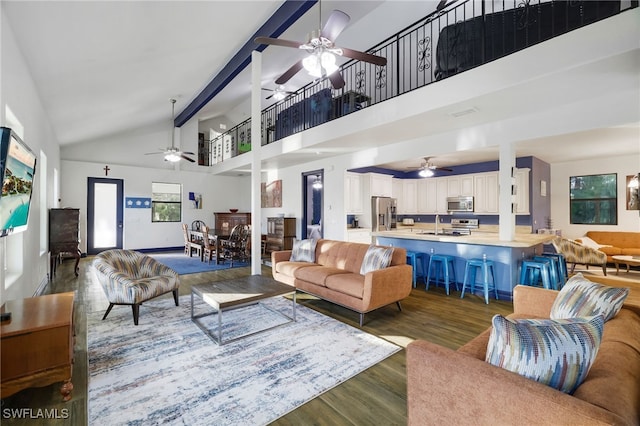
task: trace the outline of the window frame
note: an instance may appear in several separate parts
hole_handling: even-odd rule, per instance
[[[618,178],[617,173],[601,173],[599,174],[569,176],[569,223],[572,225],[618,225]],[[598,177],[604,178],[607,177],[613,177],[613,197],[606,197],[602,196],[587,198],[575,198],[573,181],[583,178],[596,178]],[[575,210],[581,204],[586,204],[595,202],[596,206],[593,213],[593,222],[583,221],[575,221],[579,219],[573,216],[578,214]],[[600,212],[612,209],[612,216],[610,221],[604,221]]]
[[[182,195],[183,191],[182,184],[178,183],[164,182],[151,182],[151,223],[182,223]],[[156,194],[177,194],[174,192],[155,192],[154,185],[170,185],[179,188],[178,196],[177,200],[173,200],[155,199]],[[175,220],[170,220],[170,218],[164,219],[160,218],[156,219],[156,211],[159,206],[170,206],[177,205],[178,207],[179,217]]]

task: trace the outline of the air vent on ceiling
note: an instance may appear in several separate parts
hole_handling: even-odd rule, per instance
[[[471,114],[478,112],[478,110],[476,108],[472,107],[470,108],[458,111],[453,112],[449,114],[451,116],[455,118]]]

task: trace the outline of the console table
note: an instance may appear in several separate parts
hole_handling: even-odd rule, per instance
[[[62,381],[61,392],[64,401],[70,400],[73,387],[71,382],[72,372],[74,339],[73,316],[74,292],[69,292],[8,301],[2,307],[2,312],[11,312],[12,318],[0,324],[1,386],[1,398],[7,397],[21,390],[31,387],[40,387]]]

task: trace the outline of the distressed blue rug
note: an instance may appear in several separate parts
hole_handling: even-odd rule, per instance
[[[175,306],[171,296],[146,301],[141,307],[139,326],[132,326],[130,309],[114,309],[106,320],[101,320],[103,312],[87,313],[88,364],[89,368],[88,391],[89,425],[149,425],[165,424],[200,425],[266,425],[402,349],[394,344],[300,305],[296,306],[297,321],[220,346],[216,344],[190,320],[190,296],[181,296],[179,308]],[[224,335],[243,334],[282,321],[282,317],[259,304],[223,313]],[[268,306],[291,316],[292,302],[282,297],[264,301]],[[196,297],[196,314],[212,309]],[[209,328],[217,324],[217,316],[202,317]]]
[[[217,266],[213,260],[209,263],[200,261],[200,259],[196,256],[190,257],[181,252],[170,252],[168,253],[158,253],[150,254],[148,255],[169,267],[181,275],[213,271],[232,268],[229,261],[220,262]],[[251,265],[247,262],[234,262],[233,268]]]

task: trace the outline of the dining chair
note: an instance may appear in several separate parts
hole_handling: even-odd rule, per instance
[[[187,224],[182,224],[184,239],[185,248],[184,249],[185,254],[189,255],[191,258],[194,250],[199,256],[202,260],[203,250],[203,245],[199,243],[192,240]]]
[[[206,260],[208,264],[212,260],[213,256],[217,256],[217,236],[213,235],[209,235],[210,228],[204,224],[201,228],[203,236],[203,250],[202,261]]]

